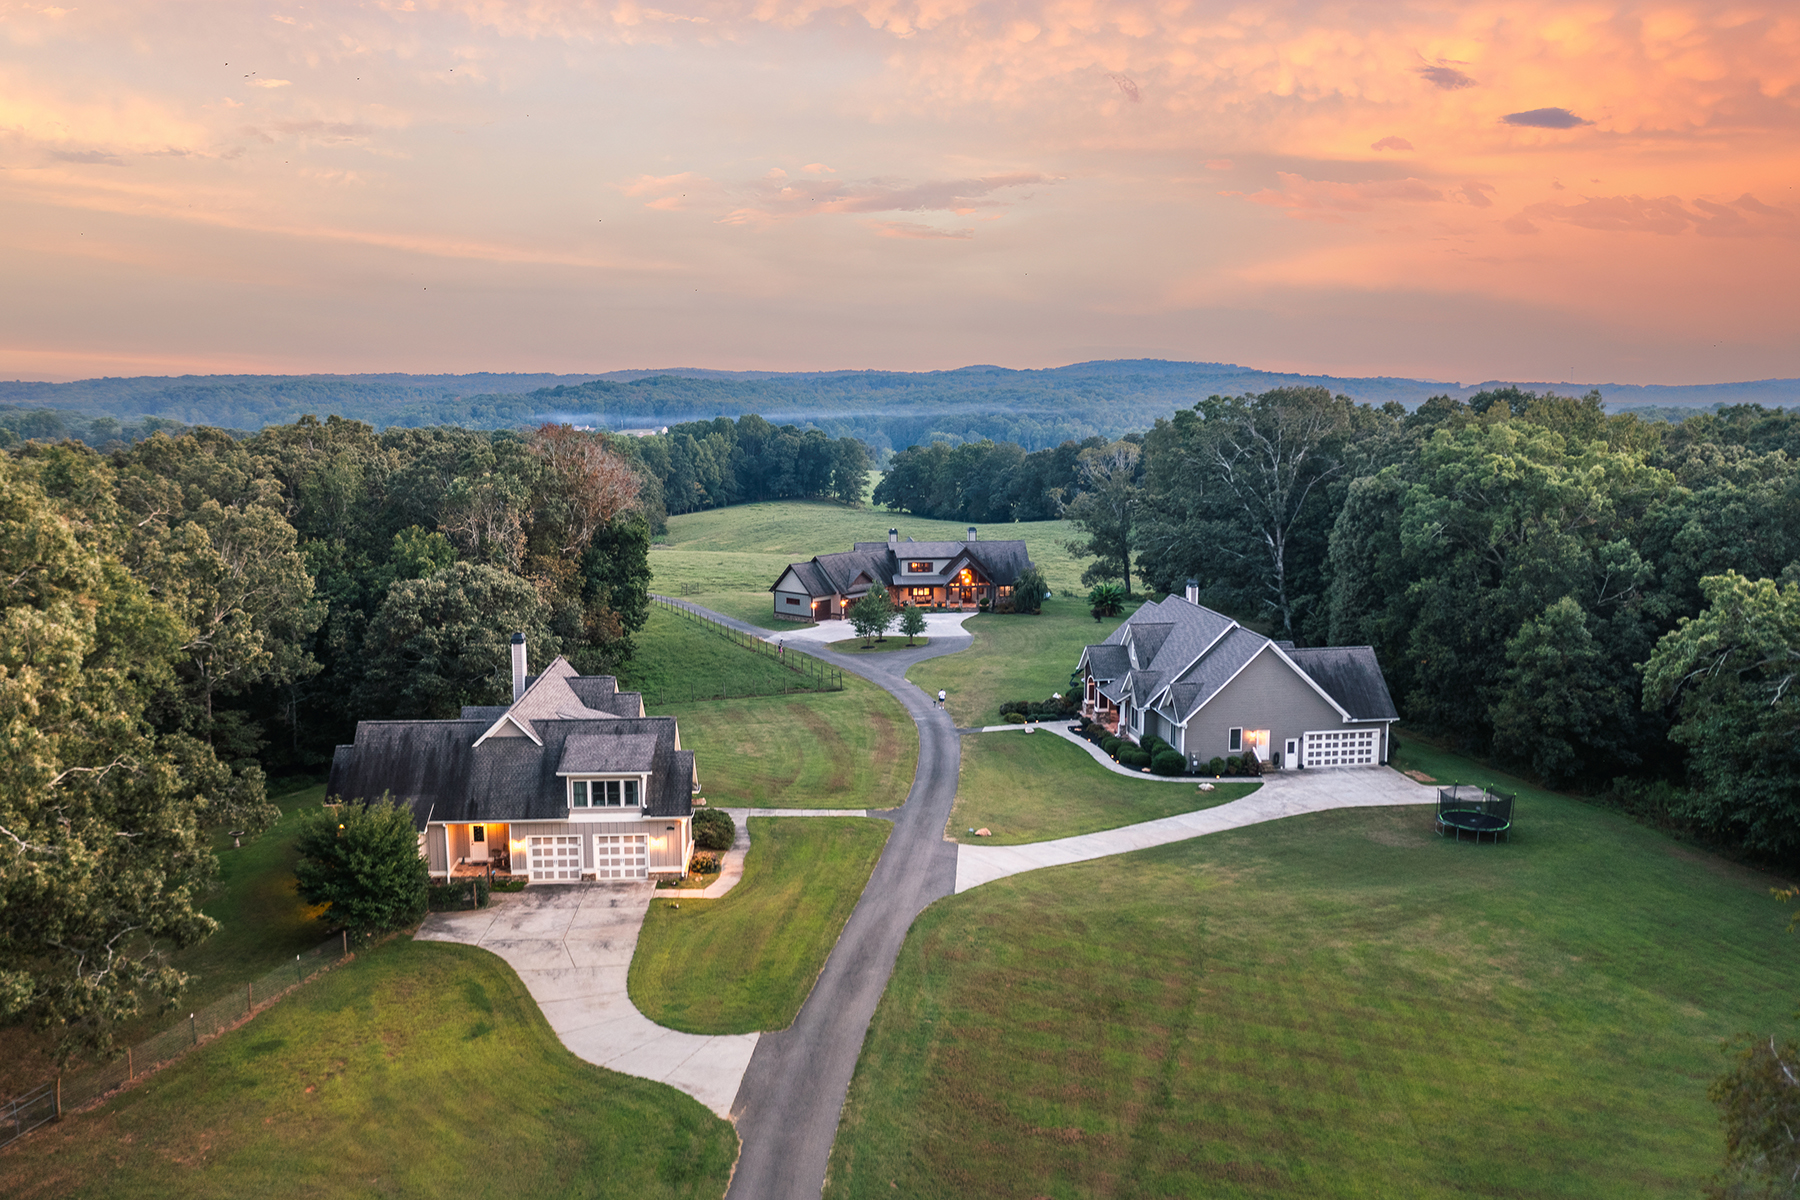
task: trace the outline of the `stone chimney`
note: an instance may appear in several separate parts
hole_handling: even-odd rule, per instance
[[[512,637],[511,646],[512,698],[515,703],[525,691],[527,674],[527,649],[523,632],[515,632]]]
[[[967,532],[967,541],[972,542],[977,541],[977,526],[969,526]]]
[[[899,537],[897,528],[890,528],[888,535],[888,544],[892,547],[897,546],[899,542]]]
[[[1189,578],[1186,582],[1185,589],[1185,598],[1192,604],[1198,605],[1198,585],[1197,580],[1193,578]]]

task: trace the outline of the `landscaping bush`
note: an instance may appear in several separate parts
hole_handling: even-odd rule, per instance
[[[716,874],[722,869],[722,858],[718,852],[703,851],[695,853],[690,861],[689,870],[693,874]]]
[[[1140,748],[1128,746],[1120,751],[1118,758],[1121,764],[1135,769],[1139,769],[1150,766],[1152,761],[1152,754]]]
[[[1229,757],[1225,761],[1225,767],[1228,774],[1235,776],[1242,774],[1243,770],[1243,759],[1239,756],[1234,755]]]
[[[1169,743],[1154,735],[1149,735],[1139,740],[1140,747],[1148,752],[1153,756],[1166,750],[1172,749]]]
[[[1153,773],[1164,776],[1176,776],[1184,773],[1187,765],[1185,756],[1178,751],[1171,749],[1165,749],[1154,754],[1149,765]]]
[[[529,881],[523,877],[504,880],[495,880],[491,886],[491,891],[503,893],[516,893],[525,890]]]
[[[1227,765],[1224,759],[1216,756],[1207,763],[1205,768],[1206,772],[1216,775],[1222,775],[1226,773]]]
[[[1115,734],[1102,739],[1100,745],[1102,750],[1110,756],[1117,756],[1127,744]]]
[[[1021,724],[1025,722],[1026,718],[1025,714],[1017,711],[1005,711],[1000,714],[1000,722],[1003,724]]]
[[[694,838],[696,846],[701,850],[722,851],[729,850],[735,840],[735,823],[729,814],[721,810],[708,808],[697,811],[694,816]]]
[[[1243,756],[1242,767],[1242,774],[1253,777],[1260,777],[1263,773],[1264,765],[1258,756],[1253,753]]]
[[[491,887],[484,876],[443,882],[432,881],[426,889],[428,910],[436,912],[451,911],[464,911],[488,906]]]

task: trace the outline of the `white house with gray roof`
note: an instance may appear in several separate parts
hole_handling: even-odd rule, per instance
[[[458,718],[439,720],[375,720],[358,722],[354,744],[336,747],[327,794],[352,803],[390,796],[410,807],[430,872],[435,879],[495,869],[539,883],[641,879],[684,874],[694,851],[692,832],[693,798],[700,788],[692,751],[683,751],[675,718],[646,716],[640,692],[619,692],[614,676],[582,676],[560,655],[538,677],[527,676],[524,635],[515,635],[512,648],[513,702],[507,705],[463,707]]]
[[[1023,540],[978,541],[978,528],[970,526],[965,541],[902,542],[898,529],[889,529],[887,543],[857,542],[850,551],[819,555],[807,562],[790,564],[771,587],[774,615],[792,620],[816,621],[843,618],[847,609],[875,586],[886,587],[895,606],[914,603],[921,607],[974,608],[1008,603],[1019,575],[1032,565]]]
[[[1199,605],[1191,582],[1186,595],[1144,604],[1101,644],[1085,647],[1078,665],[1083,687],[1082,714],[1137,742],[1153,734],[1183,753],[1194,767],[1213,759],[1254,752],[1264,763],[1284,769],[1374,765],[1389,760],[1391,726],[1398,717],[1372,648],[1366,646],[1301,649],[1248,630],[1230,618]]]

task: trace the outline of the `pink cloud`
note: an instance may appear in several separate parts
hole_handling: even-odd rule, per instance
[[[1703,236],[1741,237],[1800,236],[1800,222],[1791,211],[1765,204],[1748,193],[1725,204],[1700,198],[1690,206],[1677,196],[1651,197],[1632,196],[1587,197],[1575,204],[1540,203],[1528,206],[1504,225],[1513,232],[1536,232],[1533,220],[1558,221],[1594,231],[1652,233],[1669,237],[1695,231]]]
[[[746,224],[827,214],[862,214],[942,211],[964,216],[983,209],[1005,208],[1011,201],[995,196],[1002,191],[1056,181],[1038,173],[1015,173],[985,177],[912,183],[888,178],[853,182],[828,179],[799,179],[774,171],[765,177],[728,188],[706,178],[689,173],[663,177],[643,177],[624,187],[626,195],[655,197],[645,203],[652,209],[677,210],[731,204],[721,221],[727,224]]]
[[[925,240],[965,240],[973,237],[975,231],[971,228],[947,230],[912,222],[894,221],[872,221],[864,223],[882,238]]]
[[[1342,220],[1342,213],[1370,211],[1379,205],[1395,202],[1404,203],[1440,202],[1446,199],[1442,191],[1417,178],[1351,183],[1308,179],[1298,174],[1277,172],[1282,186],[1277,189],[1266,188],[1254,193],[1225,192],[1220,194],[1246,199],[1253,203],[1288,210],[1288,215],[1297,219]]]
[[[1392,150],[1409,151],[1414,149],[1413,144],[1405,138],[1391,135],[1382,138],[1371,145],[1370,150]]]

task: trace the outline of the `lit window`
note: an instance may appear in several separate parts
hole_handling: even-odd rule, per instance
[[[906,568],[907,573],[920,574],[928,574],[932,572],[932,563],[928,561],[909,561]]]
[[[928,599],[933,595],[933,589],[929,587],[912,587],[910,590],[910,595],[915,598]]]

